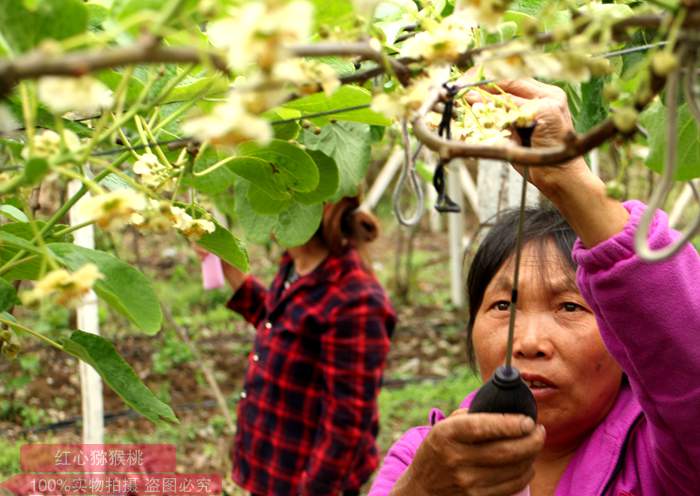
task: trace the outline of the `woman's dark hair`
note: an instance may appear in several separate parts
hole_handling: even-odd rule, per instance
[[[480,244],[471,264],[467,279],[469,319],[467,327],[467,357],[470,367],[476,371],[476,361],[472,339],[473,327],[477,313],[482,303],[485,292],[489,284],[498,271],[508,260],[515,253],[519,211],[514,209],[500,214],[498,219]],[[543,248],[546,241],[552,240],[563,258],[573,270],[576,266],[570,254],[577,235],[557,210],[550,207],[526,208],[523,229],[523,245],[535,241]]]
[[[359,197],[345,197],[336,202],[324,205],[323,218],[315,237],[321,240],[332,254],[339,255],[348,245],[358,250],[367,269],[371,271],[371,266],[365,245],[375,240],[379,234],[379,224],[377,220],[371,213],[358,209],[360,202]]]

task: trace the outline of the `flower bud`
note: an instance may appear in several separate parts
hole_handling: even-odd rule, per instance
[[[651,64],[653,73],[661,77],[665,77],[667,76],[678,67],[678,58],[672,53],[666,51],[662,51],[653,55]]]
[[[619,181],[615,180],[611,180],[606,183],[606,192],[607,196],[614,199],[621,200],[624,198],[624,187]]]
[[[624,108],[616,109],[612,115],[612,119],[615,126],[619,131],[626,134],[634,131],[636,127],[638,116],[638,114],[636,110],[630,107],[622,107]]]
[[[611,84],[606,84],[603,89],[603,96],[605,100],[609,102],[617,99],[620,95],[619,89]]]

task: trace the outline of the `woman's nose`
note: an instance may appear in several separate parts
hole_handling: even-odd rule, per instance
[[[546,326],[546,319],[541,319],[534,316],[518,315],[519,322],[516,325],[513,346],[513,358],[526,359],[551,358],[553,352],[553,346],[548,332]]]

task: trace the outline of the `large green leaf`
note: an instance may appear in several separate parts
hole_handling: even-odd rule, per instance
[[[299,110],[281,107],[280,108],[272,109],[261,115],[263,117],[271,121],[272,126],[275,138],[283,140],[292,140],[297,138],[301,129],[298,121],[282,122],[291,119],[298,119],[302,114]]]
[[[332,199],[336,200],[345,196],[352,196],[357,194],[357,186],[363,180],[368,168],[370,157],[370,145],[371,141],[370,128],[367,124],[344,122],[324,126],[318,135],[305,130],[303,134],[303,141],[308,149],[320,151],[334,159],[339,169],[339,187]]]
[[[193,187],[199,191],[207,195],[217,195],[227,190],[235,181],[235,176],[230,168],[225,166],[221,166],[203,175],[197,175],[194,173],[201,173],[225,157],[220,154],[213,148],[208,148],[197,155],[192,170],[193,174],[186,175],[183,180],[184,185]]]
[[[319,170],[319,182],[318,187],[314,191],[307,193],[295,193],[294,199],[303,204],[312,204],[322,202],[334,196],[338,188],[339,182],[339,174],[338,167],[335,161],[327,155],[317,150],[308,150],[309,155],[313,158]]]
[[[287,208],[276,215],[265,215],[257,213],[252,207],[248,198],[248,192],[252,185],[248,181],[242,180],[236,186],[235,194],[236,200],[236,211],[241,225],[245,231],[247,239],[252,242],[264,243],[270,240],[270,235],[273,234],[277,242],[284,247],[292,247],[302,245],[312,237],[320,224],[324,206],[320,203],[312,205],[305,205],[291,201]]]
[[[282,140],[275,139],[266,145],[261,145],[251,141],[240,145],[238,149],[239,154],[244,157],[252,157],[266,161],[266,166],[270,171],[276,183],[283,188],[283,191],[290,190],[302,192],[309,192],[315,190],[319,181],[319,174],[317,166],[311,157],[299,147]],[[245,177],[263,190],[266,186],[258,181]],[[270,196],[275,196],[273,192]]]
[[[6,194],[11,192],[21,186],[33,186],[39,183],[44,176],[49,172],[49,165],[46,159],[42,158],[30,158],[25,164],[22,175],[18,175],[0,185],[0,194]]]
[[[2,275],[8,280],[35,280],[41,276],[41,261],[44,254],[31,241],[34,237],[34,231],[28,222],[14,222],[0,226],[0,266],[12,258],[20,250],[25,250],[34,255],[26,261],[14,267]],[[56,231],[65,227],[56,225],[43,239],[47,242],[70,241],[71,235],[55,236]],[[36,221],[36,229],[42,229],[45,223],[41,221]]]
[[[235,210],[238,221],[243,229],[247,240],[254,243],[265,243],[269,241],[271,232],[277,221],[277,216],[265,215],[257,213],[250,204],[248,197],[248,192],[252,185],[248,180],[239,180],[235,186]]]
[[[541,12],[544,6],[548,3],[547,0],[514,0],[510,5],[510,9],[517,12],[521,12],[529,15],[535,17]]]
[[[28,219],[24,213],[16,207],[12,205],[8,204],[0,205],[0,215],[19,222],[28,222]]]
[[[112,4],[112,12],[115,17],[122,19],[135,14],[141,13],[145,10],[150,10],[157,14],[167,7],[171,0],[114,0]],[[184,10],[191,9],[196,6],[199,0],[185,0],[181,12]]]
[[[227,163],[226,167],[235,174],[251,182],[270,196],[283,199],[292,197],[286,190],[279,175],[279,172],[273,164],[260,158],[252,157],[238,157]]]
[[[371,104],[372,96],[368,90],[357,86],[343,86],[330,96],[322,92],[311,95],[286,103],[285,107],[299,110],[304,115],[337,110],[352,107]],[[357,122],[375,125],[387,126],[391,124],[391,120],[369,108],[364,108],[310,119],[318,125],[325,125],[332,120]]]
[[[291,201],[290,199],[282,199],[271,197],[255,185],[251,185],[247,198],[250,205],[257,213],[264,215],[275,215],[288,207]]]
[[[307,242],[314,234],[317,230],[321,222],[323,211],[323,204],[308,205],[304,205],[294,202],[285,210],[280,213],[277,218],[277,222],[273,230],[276,239],[279,244],[285,247],[292,247],[299,246]]]
[[[50,38],[60,40],[79,34],[85,31],[87,27],[87,10],[82,0],[55,0],[41,1],[35,10],[30,10],[19,0],[0,0],[0,32],[5,41],[14,52],[23,52],[29,50],[45,39]]]
[[[697,123],[691,114],[686,102],[678,107],[677,153],[677,171],[674,179],[681,180],[689,180],[700,176],[700,130]],[[645,164],[654,171],[661,173],[665,166],[665,158],[667,142],[666,129],[666,107],[657,100],[641,115],[641,123],[646,128],[649,135],[649,155]]]
[[[315,14],[315,31],[321,26],[325,26],[328,30],[333,27],[345,30],[352,28],[355,22],[355,18],[353,4],[350,0],[335,0],[331,1],[323,0],[310,0],[314,6]]]
[[[4,311],[12,307],[16,303],[17,299],[16,292],[14,286],[4,278],[0,277],[0,312]]]
[[[35,245],[29,241],[11,232],[7,232],[8,227],[3,225],[0,229],[0,246],[4,247],[8,247],[14,251],[24,250],[33,253],[41,254],[41,250]]]
[[[196,242],[208,251],[216,255],[227,262],[245,272],[249,269],[249,264],[247,252],[238,239],[227,229],[215,222],[216,230],[212,233],[205,234]]]
[[[107,253],[78,246],[68,243],[51,243],[47,246],[52,250],[63,264],[73,271],[88,263],[94,263],[105,278],[96,282],[94,288],[97,295],[117,311],[126,317],[140,329],[151,335],[158,332],[162,323],[162,314],[159,302],[150,281],[139,271],[135,268]]]
[[[137,412],[156,424],[171,423],[180,423],[172,409],[160,400],[144,385],[131,367],[119,354],[112,343],[99,336],[78,330],[73,332],[69,339],[64,340],[63,345],[64,351],[87,363],[93,367],[109,387],[122,398],[127,405]]]
[[[605,83],[605,79],[601,77],[596,77],[588,81],[581,84],[581,103],[580,107],[573,117],[576,129],[580,133],[584,133],[605,119],[608,115],[608,111],[603,98],[603,88]]]

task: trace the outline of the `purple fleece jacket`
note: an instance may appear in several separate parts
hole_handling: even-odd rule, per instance
[[[636,257],[633,247],[634,232],[645,206],[635,200],[624,204],[630,214],[629,221],[622,232],[588,250],[577,240],[572,254],[578,265],[577,282],[582,294],[595,313],[603,340],[608,350],[621,366],[627,377],[609,414],[580,445],[557,486],[555,496],[675,496],[700,494],[700,256],[690,244],[669,260],[653,264],[645,263]],[[410,429],[389,451],[370,491],[370,496],[389,495],[393,486],[407,468],[431,426]],[[667,215],[660,211],[655,215],[649,234],[650,247],[659,249],[678,238],[679,234],[668,227]],[[431,425],[445,418],[441,411],[432,410],[429,420]],[[468,407],[473,393],[463,401],[462,407]]]

